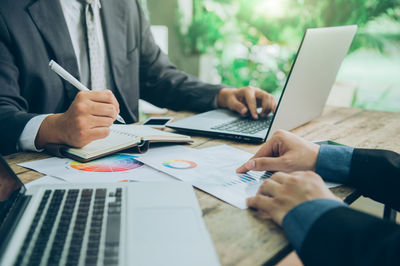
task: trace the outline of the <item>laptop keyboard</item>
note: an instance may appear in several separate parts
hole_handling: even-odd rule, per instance
[[[119,265],[119,259],[120,230],[121,218],[122,188],[108,189],[99,188],[92,189],[46,190],[42,198],[22,247],[14,264],[15,265],[109,265]]]
[[[272,116],[268,116],[267,118],[261,118],[258,120],[254,120],[250,118],[240,119],[239,119],[232,121],[223,123],[213,127],[210,129],[216,130],[232,132],[236,133],[253,134],[257,133],[268,128],[271,122],[272,118]]]

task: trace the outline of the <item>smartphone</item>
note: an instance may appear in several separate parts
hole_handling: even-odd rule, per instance
[[[161,129],[165,128],[165,125],[169,122],[173,120],[173,117],[150,117],[150,118],[146,120],[143,124],[154,128]]]

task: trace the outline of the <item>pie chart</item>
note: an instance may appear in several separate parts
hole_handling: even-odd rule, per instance
[[[76,161],[70,163],[71,168],[82,171],[93,172],[120,172],[132,170],[143,166],[143,163],[136,160],[136,156],[124,154],[116,154],[110,156],[85,163],[81,163]]]
[[[194,168],[198,165],[195,162],[187,160],[170,160],[162,163],[163,166],[174,169],[189,169]]]

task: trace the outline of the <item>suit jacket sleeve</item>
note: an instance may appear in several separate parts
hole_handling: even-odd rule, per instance
[[[313,225],[303,243],[299,255],[305,265],[340,265],[365,266],[374,265],[378,266],[393,265],[398,265],[400,260],[400,226],[398,225],[346,207],[338,207],[323,214]]]
[[[386,204],[399,211],[400,209],[400,199],[399,195],[400,185],[400,155],[394,152],[382,150],[360,149],[355,149],[353,155],[350,170],[349,185],[354,187],[364,195],[382,203]]]
[[[146,100],[158,106],[165,107],[176,110],[206,111],[215,108],[214,104],[215,98],[219,91],[224,86],[207,84],[200,81],[196,78],[185,73],[179,70],[169,61],[167,56],[161,52],[160,48],[155,43],[152,35],[150,31],[150,26],[145,17],[138,3],[140,19],[140,43],[138,48],[140,49],[140,88],[141,98]]]
[[[314,223],[310,229],[304,241],[299,255],[306,265],[397,265],[400,260],[400,226],[394,223],[389,222],[349,208],[337,207],[324,213]],[[364,195],[386,204],[398,210],[400,206],[399,190],[400,186],[400,156],[396,153],[390,151],[362,149],[354,149],[350,171],[349,185],[356,187]]]
[[[24,98],[20,94],[20,88],[18,78],[20,74],[12,51],[11,39],[9,35],[8,30],[2,16],[0,15],[0,140],[1,152],[5,154],[15,152],[18,139],[26,124],[36,114],[31,114],[27,112],[28,108],[28,104]]]

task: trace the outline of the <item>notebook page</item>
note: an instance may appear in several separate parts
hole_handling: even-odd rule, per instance
[[[68,152],[83,158],[89,158],[119,149],[129,146],[133,144],[141,142],[140,136],[135,135],[130,132],[119,130],[116,124],[110,127],[110,134],[105,138],[96,140],[83,147],[79,149],[75,148],[71,148],[67,149]]]
[[[114,129],[122,133],[122,132],[126,134],[139,137],[143,140],[153,140],[164,141],[162,140],[169,141],[179,140],[186,141],[190,141],[191,138],[189,136],[163,131],[152,128],[148,126],[142,125],[113,125]]]

